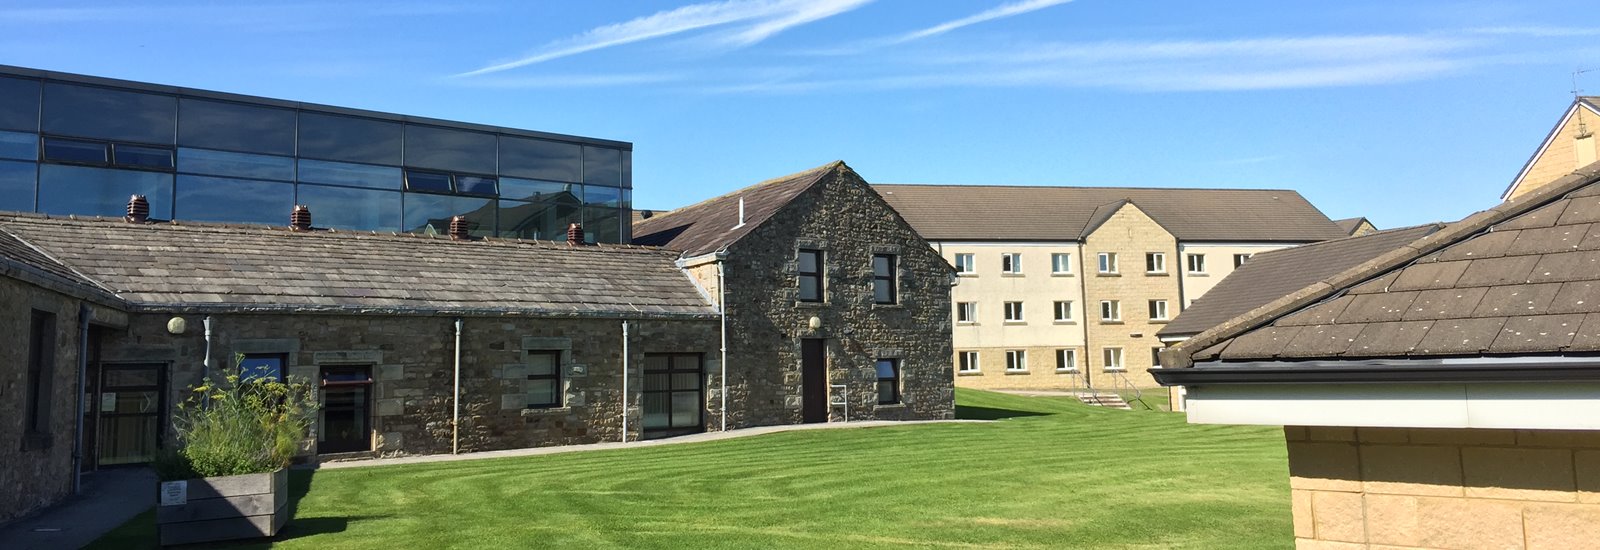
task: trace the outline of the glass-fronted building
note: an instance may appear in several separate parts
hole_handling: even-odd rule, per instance
[[[294,204],[309,205],[316,226],[336,229],[445,233],[451,216],[465,215],[473,235],[564,240],[567,224],[581,221],[591,241],[628,243],[631,205],[631,143],[503,128],[19,68],[0,65],[0,210],[121,217],[131,194],[147,195],[153,218],[286,225]]]

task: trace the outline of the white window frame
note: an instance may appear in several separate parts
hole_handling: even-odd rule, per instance
[[[1102,352],[1103,368],[1104,372],[1121,372],[1126,370],[1123,361],[1123,348],[1119,347],[1104,347]]]
[[[1161,299],[1149,300],[1150,319],[1154,321],[1163,321],[1170,320],[1167,300]]]
[[[1072,274],[1071,263],[1071,253],[1052,253],[1052,275],[1068,275]]]
[[[1098,273],[1105,274],[1118,274],[1119,270],[1117,254],[1113,252],[1101,252],[1097,254],[1098,264]]]
[[[1100,302],[1101,312],[1101,322],[1120,322],[1122,319],[1120,315],[1120,302],[1117,300],[1103,300]]]
[[[1165,348],[1157,346],[1159,347],[1152,347],[1152,359],[1151,368],[1157,368],[1161,367],[1159,355],[1160,351]]]
[[[957,366],[958,372],[965,373],[973,373],[980,372],[979,355],[977,351],[959,351]]]
[[[1061,348],[1056,350],[1056,372],[1072,372],[1077,370],[1076,350],[1072,348]]]
[[[1055,301],[1053,304],[1054,322],[1070,322],[1074,321],[1072,313],[1072,308],[1073,302],[1069,300],[1065,301]]]
[[[1003,303],[1003,321],[1009,323],[1021,323],[1025,322],[1023,301],[1008,301]]]
[[[971,275],[976,273],[975,268],[975,253],[956,253],[954,263],[958,274],[963,275]]]
[[[1026,350],[1015,349],[1017,350],[1006,350],[1006,370],[1009,372],[1025,372],[1028,370]]]
[[[1160,252],[1151,252],[1146,254],[1147,269],[1146,273],[1155,274],[1163,274],[1167,273],[1164,253]]]
[[[1233,257],[1234,268],[1238,269],[1254,255],[1250,253],[1241,253],[1239,254],[1234,254]]]
[[[1195,253],[1188,253],[1186,259],[1188,272],[1194,274],[1203,274],[1207,273],[1206,268],[1206,261],[1205,254]]]
[[[959,324],[976,324],[977,320],[977,302],[956,302],[956,322]]]
[[[1001,270],[1003,274],[1023,274],[1021,263],[1021,253],[1008,252],[1002,254],[1002,268]]]

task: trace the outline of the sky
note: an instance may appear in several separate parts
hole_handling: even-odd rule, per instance
[[[1345,1],[1333,2],[1146,0],[834,0],[363,2],[0,2],[0,64],[198,88],[632,142],[635,208],[673,208],[779,176],[842,159],[870,182],[1011,185],[1280,188],[1297,190],[1333,219],[1365,215],[1381,228],[1454,220],[1492,205],[1571,102],[1576,70],[1576,85],[1600,96],[1600,25],[1570,15],[1593,11],[1588,1]]]

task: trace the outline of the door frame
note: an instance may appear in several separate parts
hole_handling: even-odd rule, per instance
[[[154,369],[156,373],[156,382],[154,390],[158,396],[154,414],[156,422],[154,447],[157,451],[164,449],[169,419],[168,401],[169,397],[169,371],[172,363],[166,362],[115,361],[92,363],[93,378],[86,378],[86,382],[93,384],[93,391],[85,391],[94,397],[92,421],[87,423],[92,426],[93,442],[83,454],[85,464],[91,464],[86,471],[98,470],[101,466],[101,453],[105,446],[102,427],[107,416],[102,405],[106,388],[105,377],[108,372],[120,370]],[[107,465],[112,466],[143,464],[143,462]],[[148,386],[134,386],[130,388],[148,388]],[[126,416],[146,415],[145,412]],[[132,391],[150,391],[136,389]]]
[[[372,452],[373,448],[372,438],[375,427],[375,413],[373,409],[375,385],[373,377],[374,365],[368,364],[325,364],[318,367],[319,406],[324,413],[319,416],[317,427],[318,432],[317,451],[318,455],[329,454],[356,453]],[[330,450],[323,448],[327,437],[326,414],[326,394],[329,389],[353,388],[365,388],[360,409],[365,413],[361,419],[366,438],[365,449],[348,449]],[[360,369],[365,372],[366,380],[328,382],[327,377],[328,370],[348,370]]]
[[[802,423],[826,423],[831,421],[831,407],[829,398],[828,355],[828,340],[824,338],[800,338],[801,419]],[[807,362],[813,345],[815,350],[816,363]]]
[[[668,417],[668,426],[663,428],[646,428],[641,417],[641,434],[643,439],[653,439],[705,432],[707,410],[706,403],[707,395],[705,367],[705,354],[696,352],[645,353],[645,357],[662,356],[667,358],[667,371],[648,369],[649,362],[647,358],[644,364],[644,380],[641,384],[640,391],[641,406],[647,394],[663,394],[667,395]],[[691,427],[672,427],[672,394],[687,391],[672,389],[672,375],[688,372],[674,368],[674,357],[691,356],[695,358],[695,369],[697,384],[696,390],[698,406],[695,425]],[[667,375],[668,385],[667,389],[649,390],[648,383],[650,373],[663,373]]]

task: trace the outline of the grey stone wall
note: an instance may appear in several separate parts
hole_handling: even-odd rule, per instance
[[[731,408],[730,427],[800,423],[802,402],[800,347],[802,338],[827,338],[830,384],[847,384],[851,420],[881,419],[896,420],[954,418],[950,312],[951,267],[854,172],[845,169],[817,184],[730,248],[725,268],[729,321],[730,400],[744,405]],[[825,302],[798,302],[797,251],[801,247],[824,249]],[[872,290],[872,254],[898,254],[898,304],[874,304]],[[877,406],[875,361],[891,357],[902,360],[902,404]],[[842,420],[843,408],[833,408],[833,420]],[[808,326],[813,316],[822,322],[815,331]]]
[[[79,339],[79,300],[0,275],[0,335],[5,339],[0,344],[0,486],[0,523],[7,522],[65,498],[70,493],[72,480],[72,451],[74,442]],[[53,371],[49,373],[49,442],[47,447],[24,449],[29,341],[34,309],[54,313],[56,328]]]

